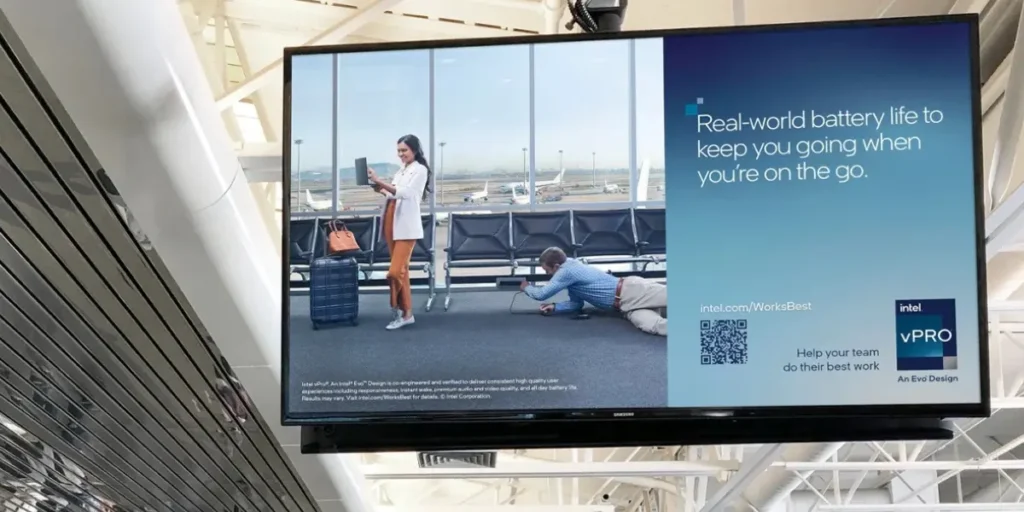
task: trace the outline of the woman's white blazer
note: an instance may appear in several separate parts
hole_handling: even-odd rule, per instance
[[[422,239],[424,235],[421,217],[421,200],[427,183],[428,169],[418,162],[412,162],[397,172],[393,178],[392,183],[397,192],[392,196],[396,200],[393,229],[393,240],[417,240]]]

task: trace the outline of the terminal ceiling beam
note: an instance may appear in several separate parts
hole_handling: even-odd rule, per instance
[[[890,16],[896,5],[898,0],[889,0],[877,14],[876,14],[875,18],[884,18]]]
[[[542,478],[635,477],[718,476],[739,469],[739,464],[731,461],[710,461],[706,462],[686,461],[646,461],[644,462],[599,462],[581,463],[527,462],[523,463],[513,462],[502,464],[496,468],[397,468],[393,466],[373,464],[364,466],[363,471],[367,480],[451,479],[500,479],[509,478],[532,479]]]
[[[749,503],[754,510],[770,510],[787,497],[804,482],[801,477],[807,477],[779,468],[770,467],[747,485],[742,494],[742,499]],[[786,445],[781,455],[783,461],[806,461],[821,463],[834,456],[844,443],[805,443]]]
[[[237,24],[234,20],[228,19],[226,23],[245,79],[248,79],[254,75],[250,59]],[[277,141],[277,125],[280,124],[272,120],[260,93],[256,92],[253,96],[253,104],[256,110],[259,121],[262,128],[265,140],[270,141]]]
[[[993,201],[1001,195],[1009,194],[1000,202],[990,202],[992,209],[986,221],[986,249],[988,262],[992,260],[998,253],[1012,249],[1018,245],[1020,237],[1024,232],[1024,188],[1018,188],[1012,192],[1008,190],[1020,137],[1021,124],[1024,120],[1024,75],[1024,52],[1013,51],[1001,67],[1008,67],[1002,111],[986,186],[987,198]],[[1018,26],[1015,44],[1020,42],[1024,28],[1024,24]],[[996,185],[1001,187],[997,193]]]
[[[547,34],[556,34],[560,31],[561,25],[561,21],[565,12],[567,4],[567,0],[543,0],[544,14],[544,32]]]
[[[1024,409],[1024,397],[1011,397],[1009,398],[992,398],[991,405],[993,410],[1006,409]]]
[[[359,35],[387,41],[403,40],[408,41],[431,39],[449,39],[472,38],[504,37],[524,34],[498,28],[456,23],[436,22],[414,17],[389,14],[379,18],[359,31]],[[540,19],[541,15],[535,16]]]
[[[779,444],[769,444],[763,446],[751,457],[744,462],[739,472],[735,475],[710,498],[700,512],[721,512],[728,506],[740,498],[750,483],[761,476],[767,468],[771,466],[783,452],[783,446]]]
[[[380,512],[507,512],[511,511],[516,512],[614,512],[615,508],[613,505],[523,505],[515,504],[513,510],[512,505],[495,505],[491,506],[473,505],[441,506],[420,505],[412,506],[381,506],[376,509]]]
[[[536,11],[537,5],[536,0],[458,0],[460,6],[467,4],[479,4],[505,8],[512,8]],[[456,5],[456,0],[451,3]],[[411,3],[416,4],[415,0]],[[418,0],[422,2],[426,0]]]
[[[987,303],[987,310],[990,312],[995,312],[1020,313],[1024,314],[1024,300],[989,300]]]
[[[1011,50],[1009,54],[997,68],[985,83],[982,89],[981,102],[981,112],[984,119],[989,113],[999,102],[1004,97],[1009,79],[1009,73],[1010,67],[1015,51]]]
[[[821,512],[1020,512],[1024,511],[1024,503],[980,503],[923,503],[901,504],[862,504],[840,505],[817,505],[817,510]]]
[[[732,10],[733,12],[733,24],[739,26],[746,24],[746,0],[733,0]]]
[[[901,505],[918,496],[923,492],[927,491],[937,486],[943,482],[957,476],[964,471],[973,469],[969,467],[962,467],[945,471],[922,486],[913,488],[913,490],[893,505]],[[1024,443],[1024,435],[1021,435],[1012,440],[995,449],[976,461],[978,463],[983,464],[997,461],[1001,457],[1009,453],[1016,448]],[[1003,468],[996,468],[1001,471]]]
[[[1013,173],[1017,150],[1024,118],[1024,60],[1024,52],[1014,52],[1010,67],[1008,83],[1006,88],[1004,104],[998,129],[991,165],[988,175],[988,192],[992,208],[1001,205],[1011,191],[1009,187]],[[1015,48],[1024,47],[1024,22],[1024,9],[1018,22],[1014,43]],[[989,232],[989,237],[994,234]]]
[[[975,460],[962,461],[950,460],[948,461],[914,461],[880,462],[781,462],[773,463],[771,467],[780,467],[792,471],[806,472],[811,471],[846,471],[850,472],[869,471],[883,472],[921,470],[928,471],[943,471],[1024,470],[1024,460],[993,460],[989,461]]]
[[[598,502],[602,495],[606,494],[613,495],[616,487],[613,487],[614,479],[612,478],[607,478],[596,491],[594,491],[589,499],[584,503],[592,504]],[[642,453],[643,449],[638,447],[633,449],[626,458],[624,462],[630,462],[636,459]],[[617,449],[611,451],[605,460],[609,462],[614,455]]]
[[[950,14],[956,14],[979,13],[987,6],[990,0],[957,0],[953,7],[950,10]]]
[[[223,31],[219,25],[223,20],[223,9],[213,4],[201,4],[195,1],[192,5],[192,14],[183,16],[191,35],[199,58],[209,79],[214,94],[222,94],[227,88],[226,74],[226,57],[227,51],[224,44]],[[243,141],[243,135],[237,119],[232,111],[223,111],[222,116],[227,130],[233,141]],[[210,23],[214,22],[215,42],[213,47],[207,42],[205,32]],[[222,0],[216,0],[222,8]]]
[[[252,157],[275,157],[280,159],[282,154],[282,150],[280,142],[252,143],[243,143],[235,144],[235,151],[237,156],[241,158]]]
[[[498,37],[523,34],[522,30],[542,30],[542,3],[532,2],[533,9],[499,9],[468,0],[461,0],[442,3],[424,0],[404,0],[401,4],[382,15],[353,35],[386,41],[439,39],[450,38]],[[260,0],[236,0],[226,4],[225,11],[228,18],[266,30],[283,30],[311,34],[324,31],[340,19],[338,15],[352,11],[312,2]],[[505,27],[519,29],[514,31]]]
[[[309,46],[340,41],[387,11],[400,4],[403,0],[374,0],[307,41],[302,46]],[[222,111],[229,109],[232,105],[256,92],[265,84],[273,80],[279,80],[284,61],[283,56],[254,73],[244,81],[217,99],[217,107]]]

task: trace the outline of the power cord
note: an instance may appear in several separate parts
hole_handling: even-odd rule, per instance
[[[509,314],[536,314],[536,310],[515,310],[514,306],[518,297],[526,294],[522,291],[517,291],[513,296],[509,308]]]
[[[537,313],[537,310],[516,310],[514,306],[517,298],[521,295],[526,295],[521,290],[513,295],[509,308],[509,313],[514,315],[537,314],[544,314],[542,313]],[[587,313],[581,311],[572,318],[579,320],[588,320],[591,316]],[[544,316],[551,316],[549,314]]]
[[[593,33],[599,30],[597,23],[589,11],[588,7],[590,0],[577,0],[574,2],[571,0],[567,1],[567,7],[573,19],[565,25],[567,30],[572,30],[578,24],[583,31]]]

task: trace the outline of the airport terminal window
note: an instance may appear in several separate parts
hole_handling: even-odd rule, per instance
[[[535,121],[537,182],[552,183],[538,190],[542,202],[557,201],[563,203],[629,201],[630,174],[629,167],[629,42],[625,40],[540,44],[535,45]],[[559,182],[559,176],[563,168],[565,173]]]
[[[637,201],[665,201],[665,138],[663,41],[659,38],[636,39],[634,60],[636,92],[636,102],[637,192]]]
[[[356,185],[355,160],[366,157],[370,167],[382,177],[389,177],[399,169],[395,142],[404,134],[415,134],[423,143],[429,160],[430,121],[429,116],[429,74],[430,58],[428,50],[412,50],[342,54],[338,55],[338,78],[337,144],[338,160],[339,206],[341,210],[371,210],[380,208],[382,198],[369,187]]]
[[[330,107],[332,103],[332,55],[300,55],[292,60],[292,88],[291,119],[292,132],[291,151],[291,193],[290,208],[292,213],[307,212],[315,210],[328,210],[332,207],[330,194],[332,150],[332,115]]]
[[[435,136],[436,206],[445,207],[528,204],[530,195],[525,190],[529,182],[530,91],[529,76],[529,45],[442,49],[435,51],[434,60]]]

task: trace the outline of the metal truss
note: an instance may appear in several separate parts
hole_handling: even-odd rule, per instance
[[[552,462],[534,461],[506,463],[497,468],[414,468],[399,470],[384,467],[364,466],[364,476],[370,480],[429,479],[482,479],[535,478],[626,477],[670,477],[693,476],[715,476],[740,469],[736,461],[660,461],[630,462]]]
[[[463,505],[515,481],[520,499],[535,493],[549,493],[551,485],[562,489],[563,482],[587,481],[586,492],[554,492],[565,506],[615,504],[627,512],[652,512],[659,508],[688,512],[716,512],[735,510],[737,504],[763,511],[799,492],[810,510],[841,512],[941,511],[1024,511],[1024,461],[1013,454],[1024,442],[1024,434],[998,443],[972,431],[984,422],[980,418],[955,422],[955,436],[951,441],[842,443],[793,445],[664,447],[659,449],[623,448],[610,451],[603,459],[595,459],[594,450],[572,450],[570,459],[546,458],[521,452],[499,454],[499,463],[493,468],[431,469],[404,464],[399,466],[377,461],[362,466],[366,477],[377,487],[413,480],[476,482],[479,491],[468,493]],[[992,402],[996,413],[1024,408],[1024,374],[1017,363],[1024,358],[1024,338],[999,319],[1008,314],[1024,314],[1024,302],[999,302],[992,305]],[[964,495],[962,480],[965,474],[995,480],[1001,494],[998,500],[976,502]],[[956,502],[938,503],[938,487],[942,484],[956,486]],[[886,488],[887,504],[861,500],[862,496],[876,496]]]
[[[602,482],[593,495],[578,495],[566,505],[637,502],[624,496],[640,496],[640,502],[651,492],[668,496],[677,501],[677,509],[686,512],[713,512],[730,509],[737,502],[750,502],[748,488],[756,485],[756,480],[772,472],[782,472],[793,476],[797,482],[789,492],[800,491],[813,497],[816,510],[863,512],[906,510],[1024,510],[1024,503],[972,503],[961,500],[955,503],[938,503],[921,497],[943,482],[957,477],[964,471],[987,471],[1003,474],[1005,485],[1015,492],[1014,500],[1024,497],[1024,490],[1005,471],[1024,469],[1024,461],[1001,458],[1024,442],[1024,436],[987,453],[967,436],[967,428],[961,428],[953,442],[850,443],[843,447],[848,453],[862,455],[871,454],[866,461],[841,460],[836,454],[820,462],[770,460],[780,455],[780,445],[763,445],[751,458],[753,465],[740,461],[741,447],[734,447],[731,460],[716,460],[727,447],[687,447],[679,450],[683,457],[695,457],[699,460],[576,463],[544,461],[506,463],[496,468],[464,469],[390,469],[376,465],[363,466],[366,477],[376,483],[410,479],[448,480],[458,478],[481,483],[481,494],[506,484],[486,481],[516,479],[522,495],[545,490],[543,485],[529,485],[519,480],[600,478]],[[906,491],[885,504],[857,503],[858,492],[876,492],[880,475],[889,481],[902,482]],[[977,448],[977,457],[965,460],[925,460],[956,442]],[[903,476],[909,472],[931,472],[935,477],[922,483],[910,482]],[[708,483],[720,486],[714,496],[708,497]],[[871,489],[860,488],[870,474],[874,483]]]
[[[277,51],[271,60],[262,55],[252,55],[240,26],[245,25],[250,38],[253,29],[276,39],[302,34],[305,39],[294,44],[305,46],[356,41],[387,41],[406,38],[421,40],[456,37],[461,38],[497,37],[525,33],[558,32],[566,0],[462,0],[447,2],[428,0],[363,0],[343,2],[304,2],[291,0],[187,0],[181,3],[181,11],[206,72],[229,133],[243,154],[253,148],[260,154],[280,155],[280,104],[264,101],[260,91],[269,85],[280,81],[283,59]],[[261,140],[252,140],[240,126],[233,108],[242,101],[253,103],[262,133]],[[258,68],[252,63],[266,62]]]
[[[350,16],[344,17],[301,45],[312,46],[322,44],[335,44],[341,42],[346,37],[363,27],[390,9],[398,5],[403,0],[374,0],[368,4],[358,9]],[[257,91],[268,82],[281,79],[280,71],[285,59],[281,57],[259,70],[245,81],[218,97],[217,104],[222,111]]]

